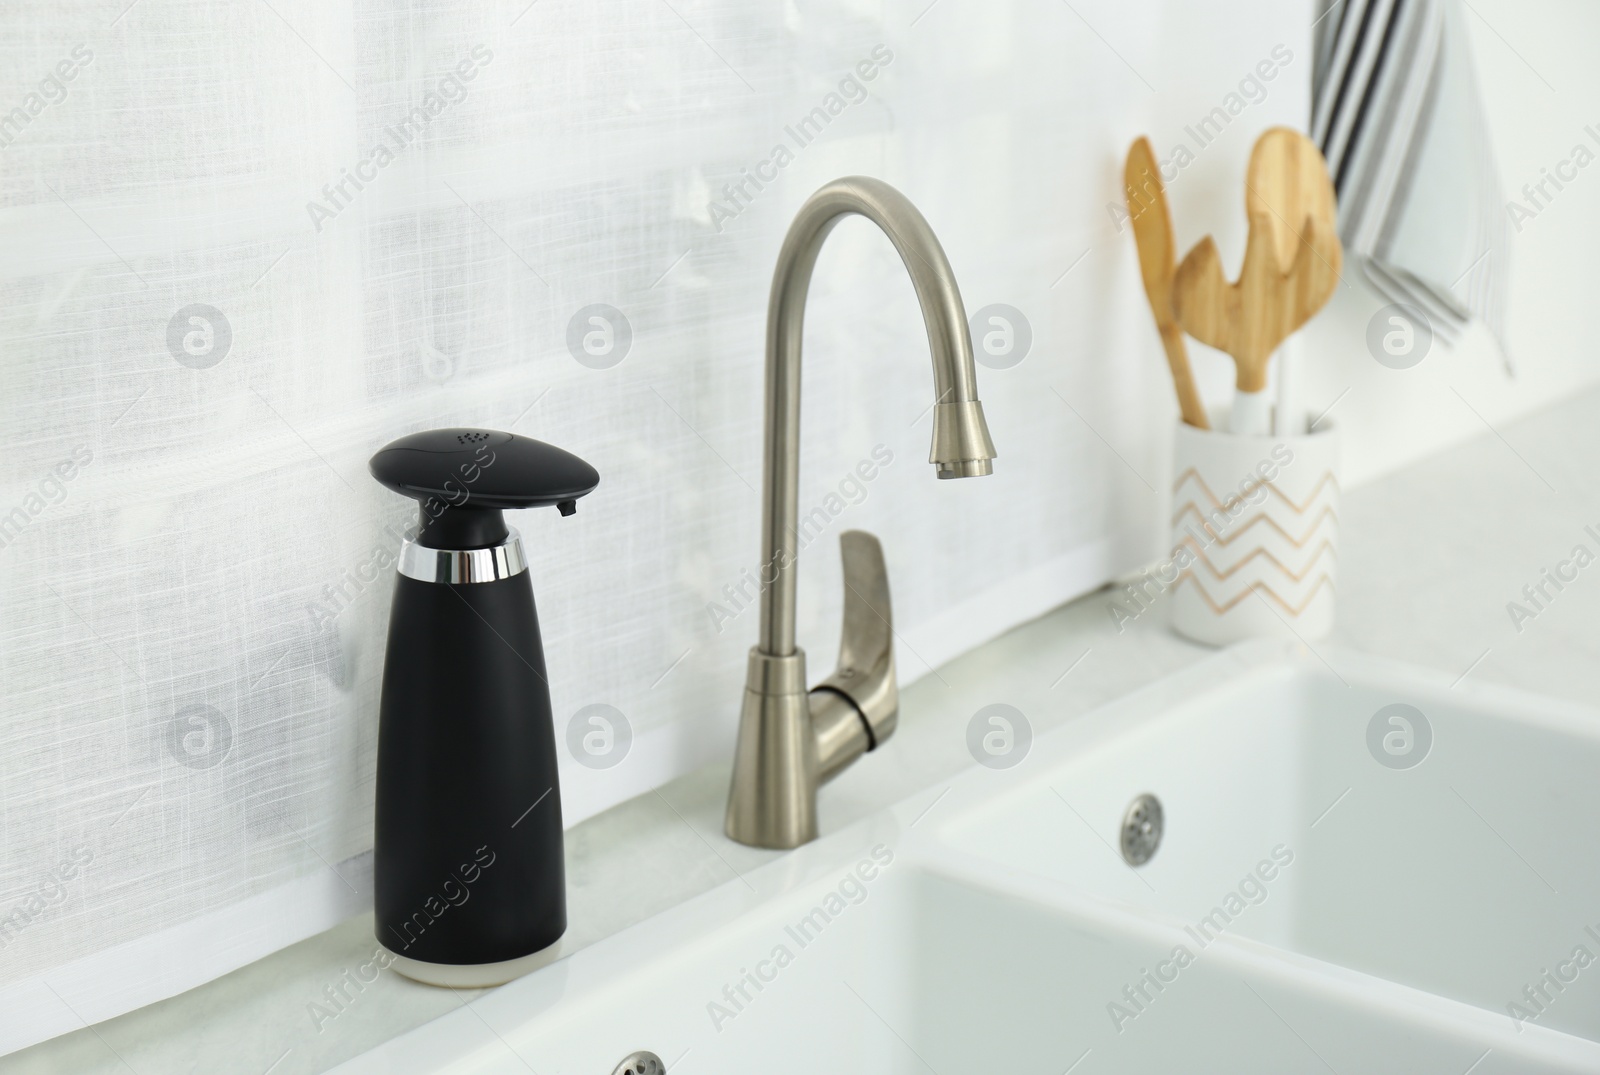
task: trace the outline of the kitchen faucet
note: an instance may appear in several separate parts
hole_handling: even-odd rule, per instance
[[[812,273],[822,244],[841,218],[854,212],[874,222],[892,241],[910,275],[922,311],[932,357],[935,392],[931,460],[940,479],[989,475],[996,455],[977,394],[972,345],[960,292],[941,246],[923,216],[898,190],[878,180],[860,176],[839,179],[819,189],[800,209],[780,249],[769,298],[766,349],[763,467],[763,520],[759,642],[750,651],[725,827],[728,837],[753,846],[791,849],[815,838],[817,787],[890,737],[899,711],[890,598],[881,545],[870,533],[852,530],[841,535],[845,590],[839,663],[834,673],[807,693],[804,651],[795,642],[802,321]]]

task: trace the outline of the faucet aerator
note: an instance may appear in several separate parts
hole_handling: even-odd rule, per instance
[[[951,463],[936,463],[936,476],[939,480],[987,476],[993,473],[992,459],[979,459],[975,460],[963,460]]]

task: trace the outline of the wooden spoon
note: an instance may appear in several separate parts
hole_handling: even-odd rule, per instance
[[[1183,422],[1201,429],[1210,429],[1207,417],[1193,379],[1184,338],[1173,312],[1171,299],[1175,257],[1172,225],[1158,166],[1148,140],[1141,136],[1129,148],[1125,166],[1125,193],[1137,249],[1144,287],[1167,358],[1173,379]]]

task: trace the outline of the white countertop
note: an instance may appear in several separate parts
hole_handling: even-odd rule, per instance
[[[1600,542],[1583,530],[1592,523],[1600,534],[1600,477],[1591,461],[1600,451],[1600,392],[1588,392],[1540,414],[1482,435],[1346,495],[1342,520],[1338,645],[1585,703],[1600,695],[1600,560],[1585,567],[1518,629],[1506,608],[1531,585],[1581,543],[1600,556]],[[0,1072],[246,1075],[317,1073],[459,1006],[478,994],[422,987],[388,971],[356,993],[336,1017],[315,1016],[311,1004],[330,1005],[326,992],[374,955],[371,915],[365,915],[190,992],[1,1059]],[[966,723],[980,707],[1002,701],[1022,710],[1037,735],[1212,652],[1169,634],[1159,613],[1142,616],[1119,634],[1102,593],[1091,594],[957,659],[905,690],[895,739],[828,785],[821,798],[821,825],[826,832],[948,778],[971,763],[965,740]],[[574,951],[722,883],[777,854],[735,845],[720,833],[729,765],[709,766],[578,825],[566,834],[570,921],[564,951]]]

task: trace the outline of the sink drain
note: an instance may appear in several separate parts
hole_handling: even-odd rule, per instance
[[[1121,825],[1120,846],[1123,857],[1131,866],[1139,866],[1149,861],[1159,847],[1163,830],[1163,810],[1160,802],[1154,795],[1146,793],[1138,796],[1128,806]]]
[[[654,1052],[641,1050],[633,1053],[626,1057],[614,1068],[612,1075],[666,1075],[666,1066]]]

